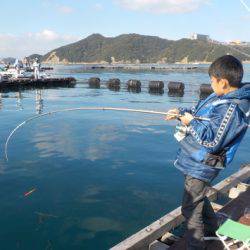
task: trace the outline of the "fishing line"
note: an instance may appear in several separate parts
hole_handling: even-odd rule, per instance
[[[172,113],[166,112],[157,111],[147,110],[134,109],[124,108],[103,107],[80,107],[78,108],[74,108],[58,110],[53,111],[45,113],[31,117],[19,124],[12,130],[7,139],[5,143],[5,157],[7,162],[8,160],[8,145],[10,141],[10,140],[16,132],[19,129],[29,122],[31,122],[33,120],[46,116],[58,113],[66,112],[83,110],[88,111],[96,110],[109,111],[121,111],[128,112],[143,113],[148,114],[167,115],[173,115]],[[194,119],[201,120],[209,121],[211,119],[207,118],[199,117],[194,117]],[[182,115],[175,115],[176,117],[180,117]]]

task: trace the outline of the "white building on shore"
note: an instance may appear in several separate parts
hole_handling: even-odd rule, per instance
[[[194,33],[192,33],[190,37],[191,40],[196,40],[209,41],[210,39],[209,35]]]

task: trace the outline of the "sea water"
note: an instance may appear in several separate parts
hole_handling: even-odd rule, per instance
[[[173,165],[178,145],[173,136],[176,121],[167,122],[162,115],[154,115],[106,111],[76,111],[46,116],[32,121],[18,130],[9,143],[8,151],[9,161],[4,158],[4,142],[13,128],[26,119],[37,114],[65,108],[75,108],[83,106],[120,107],[166,111],[171,108],[183,106],[193,106],[199,99],[199,86],[203,83],[209,83],[206,66],[196,70],[158,71],[87,70],[83,65],[73,65],[69,66],[56,66],[51,75],[64,77],[73,75],[77,80],[76,88],[63,88],[44,90],[32,90],[21,92],[1,94],[0,105],[0,141],[1,145],[0,170],[0,250],[21,249],[25,250],[56,249],[107,249],[149,224],[180,205],[183,187],[183,176]],[[150,94],[147,87],[150,80],[181,81],[186,85],[184,97],[170,97],[165,86],[165,93],[161,95]],[[241,164],[249,162],[249,132],[247,132],[234,161],[226,170],[222,171],[216,182],[237,171]],[[142,83],[141,93],[128,92],[124,83],[130,79],[139,79]],[[106,88],[105,83],[109,78],[120,78],[122,83],[120,91],[113,91]],[[86,81],[91,77],[100,77],[102,81],[101,89],[90,89]],[[250,81],[250,66],[245,64],[245,81]]]

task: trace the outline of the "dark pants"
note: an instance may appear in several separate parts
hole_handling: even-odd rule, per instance
[[[186,249],[191,250],[201,250],[205,248],[203,239],[204,235],[210,235],[214,233],[217,229],[217,221],[216,216],[210,203],[206,195],[209,185],[208,183],[202,181],[197,179],[190,176],[185,176],[185,183],[183,199],[182,204],[182,213],[186,220],[186,230],[187,228],[186,234],[187,244]]]

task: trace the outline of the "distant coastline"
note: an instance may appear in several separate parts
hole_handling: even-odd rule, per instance
[[[141,63],[137,64],[133,63],[116,63],[110,64],[106,62],[59,62],[55,63],[51,62],[42,62],[43,64],[48,65],[86,65],[93,66],[97,65],[102,66],[108,66],[113,67],[111,66],[116,66],[118,67],[122,65],[125,66],[136,66],[153,65],[157,65],[161,66],[168,65],[198,65],[196,66],[203,65],[208,65],[212,63],[213,62],[193,62],[183,63],[179,62],[173,63],[153,63],[155,62],[149,63]],[[250,64],[250,61],[244,61],[241,63],[246,64]]]
[[[191,64],[209,64],[217,58],[223,55],[230,54],[236,57],[245,63],[250,63],[250,46],[229,45],[208,39],[189,39],[185,38],[178,40],[170,40],[154,36],[150,36],[135,34],[125,34],[114,37],[105,37],[100,34],[93,34],[81,40],[55,49],[45,54],[46,55],[33,54],[27,57],[31,61],[37,58],[43,63],[57,65],[69,65],[74,64],[97,65],[125,65],[164,64]],[[5,58],[6,60],[16,60],[12,58]]]
[[[94,34],[77,42],[55,49],[42,56],[42,61],[45,63],[62,64],[117,64],[138,64],[153,63],[164,64],[168,63],[191,64],[208,64],[210,63],[220,56],[227,54],[231,54],[243,61],[250,61],[250,46],[233,46],[221,43],[211,40],[198,39],[194,40],[185,38],[178,40],[170,40],[154,36],[150,36],[135,34],[125,34],[114,37],[105,37],[100,34]]]

